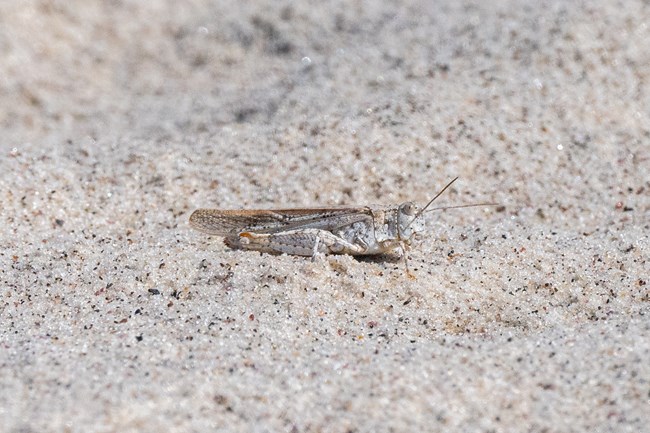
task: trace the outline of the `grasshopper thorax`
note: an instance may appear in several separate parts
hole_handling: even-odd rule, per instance
[[[424,220],[421,216],[419,206],[413,202],[405,202],[399,206],[397,214],[397,224],[399,240],[406,241],[410,240],[413,235],[424,231],[425,227]]]

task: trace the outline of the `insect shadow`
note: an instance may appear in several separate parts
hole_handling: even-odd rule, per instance
[[[356,261],[364,263],[395,263],[403,261],[401,255],[394,253],[381,253],[383,254],[369,255],[358,255],[352,256]]]

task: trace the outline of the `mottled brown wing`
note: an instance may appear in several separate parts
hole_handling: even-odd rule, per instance
[[[329,207],[325,208],[305,208],[258,210],[234,210],[200,209],[194,211],[190,217],[190,225],[197,230],[210,234],[222,236],[229,236],[243,232],[270,233],[300,228],[316,228],[329,230],[359,221],[365,220],[372,217],[370,209],[366,207]]]

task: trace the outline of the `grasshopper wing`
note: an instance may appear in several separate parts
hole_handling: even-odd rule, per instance
[[[258,210],[234,210],[200,209],[194,211],[189,220],[192,227],[205,233],[227,237],[244,232],[271,233],[302,228],[314,228],[329,230],[373,217],[368,207],[327,207],[325,208],[305,208]]]

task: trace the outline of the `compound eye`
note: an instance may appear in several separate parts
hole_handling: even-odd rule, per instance
[[[401,207],[401,212],[408,216],[412,216],[415,215],[416,211],[416,206],[412,203],[408,202],[410,203],[404,203]]]

